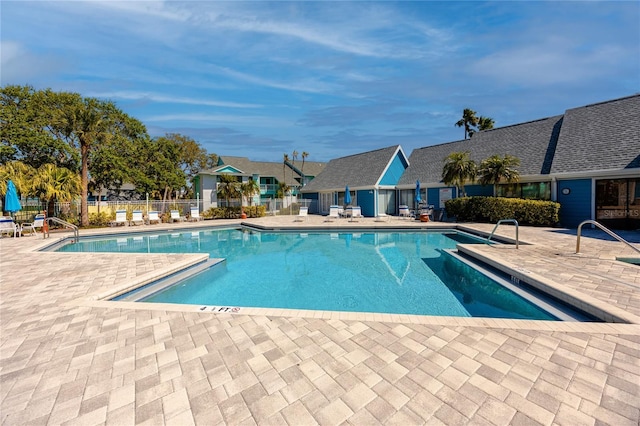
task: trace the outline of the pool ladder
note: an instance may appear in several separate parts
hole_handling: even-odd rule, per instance
[[[639,249],[598,222],[594,220],[586,220],[579,224],[577,231],[577,236],[576,249],[575,253],[579,255],[581,232],[582,226],[586,224],[590,224],[594,225],[603,231],[617,240],[627,245],[640,254],[640,249]]]
[[[494,234],[497,229],[501,223],[513,223],[515,226],[515,233],[516,249],[520,248],[519,247],[519,225],[516,219],[502,219],[497,222],[493,230],[487,239],[487,241],[490,241]]]
[[[75,240],[74,242],[78,242],[79,238],[79,228],[75,225],[63,220],[56,217],[48,217],[44,219],[50,224],[53,222],[61,225],[65,227],[65,228],[69,228],[74,232]],[[47,230],[45,234],[45,238],[49,238],[49,232],[47,227]]]

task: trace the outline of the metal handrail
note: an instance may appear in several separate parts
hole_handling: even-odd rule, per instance
[[[516,231],[516,249],[520,248],[519,247],[519,225],[516,219],[502,219],[497,222],[493,230],[487,239],[487,241],[490,241],[498,227],[501,223],[512,223],[515,225]]]
[[[630,243],[625,240],[598,222],[594,220],[586,220],[579,224],[577,229],[577,233],[576,254],[579,254],[580,246],[580,242],[581,232],[582,226],[586,224],[590,224],[594,225],[614,238],[619,241],[627,245],[640,254],[640,249],[637,248]]]
[[[79,240],[79,228],[75,225],[63,220],[56,217],[48,217],[44,219],[49,223],[53,222],[65,226],[63,227],[71,228],[73,231],[75,236],[76,242]],[[49,231],[47,227],[45,237],[49,237]]]

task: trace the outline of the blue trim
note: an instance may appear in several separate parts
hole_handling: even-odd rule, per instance
[[[401,155],[399,150],[393,159],[386,172],[383,176],[380,181],[380,185],[396,185],[404,172],[408,165]]]

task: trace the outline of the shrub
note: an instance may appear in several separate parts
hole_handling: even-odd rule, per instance
[[[206,219],[216,219],[235,218],[239,218],[242,211],[240,207],[213,207],[203,212],[202,216]],[[243,209],[248,218],[261,217],[266,216],[266,207],[261,205],[257,206],[245,206]]]
[[[446,201],[446,206],[448,216],[455,216],[458,221],[467,221],[495,223],[502,219],[516,219],[519,224],[537,226],[555,226],[559,221],[559,214],[560,204],[556,202],[513,198],[491,197],[463,197]]]
[[[110,221],[115,220],[115,215],[110,214],[103,211],[99,213],[89,213],[89,225],[94,226],[108,226]]]

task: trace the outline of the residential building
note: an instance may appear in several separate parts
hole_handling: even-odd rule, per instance
[[[352,198],[352,205],[361,207],[362,214],[371,218],[381,213],[393,214],[396,210],[396,186],[401,176],[409,164],[406,156],[399,144],[385,148],[339,158],[329,161],[324,169],[307,185],[301,191],[303,198],[317,200],[318,209],[312,213],[328,214],[330,205],[344,205],[347,185]]]
[[[289,195],[291,196],[290,201],[295,201],[304,182],[311,182],[324,167],[325,163],[319,162],[305,161],[303,166],[301,161],[297,162],[263,162],[250,160],[246,157],[220,156],[216,167],[200,171],[194,180],[195,188],[201,199],[204,210],[220,206],[220,201],[217,196],[217,186],[220,181],[219,176],[223,174],[229,174],[236,177],[238,182],[246,182],[251,179],[259,183],[260,191],[251,201],[253,205],[263,203],[276,198],[280,183],[286,183],[291,189]]]

